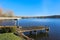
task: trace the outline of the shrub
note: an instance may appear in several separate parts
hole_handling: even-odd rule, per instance
[[[9,31],[10,29],[10,32],[15,32],[17,27],[10,27]]]
[[[2,27],[0,28],[2,32],[3,33],[11,32],[14,33],[15,32],[17,27],[15,26],[4,26],[6,27]]]

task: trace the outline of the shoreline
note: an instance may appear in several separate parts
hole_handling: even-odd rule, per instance
[[[26,39],[27,40],[32,40],[34,39],[30,38],[23,33],[21,32],[15,32],[17,33],[13,33],[19,36],[20,37],[22,37]]]

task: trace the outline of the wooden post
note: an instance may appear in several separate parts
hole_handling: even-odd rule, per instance
[[[19,29],[19,19],[17,19],[17,26]]]
[[[37,31],[36,33],[36,38],[37,36]]]
[[[49,32],[49,28],[45,28],[45,31],[48,32]]]
[[[30,31],[30,34],[32,34],[32,31]]]
[[[13,19],[15,20],[15,25],[16,27],[16,23],[17,19]]]

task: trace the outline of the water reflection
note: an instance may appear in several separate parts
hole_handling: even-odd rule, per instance
[[[3,20],[1,21],[0,19],[0,26],[12,26],[16,23],[12,20]]]
[[[49,36],[49,33],[44,32],[40,32],[36,34],[37,33],[27,34],[26,33],[30,33],[28,32],[25,33],[26,37],[27,36],[35,40],[48,40]]]

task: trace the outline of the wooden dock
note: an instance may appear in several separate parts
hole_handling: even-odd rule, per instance
[[[41,26],[39,27],[27,27],[21,28],[17,28],[17,31],[22,32],[28,32],[33,31],[42,30],[46,30],[47,33],[49,31],[49,27],[45,27]]]
[[[27,37],[29,36],[24,35],[23,31],[24,32],[30,32],[31,35],[33,30],[35,33],[36,31],[36,36],[37,34],[37,30],[46,30],[44,31],[49,32],[49,27],[45,27],[42,26],[38,27],[27,27],[21,28],[23,27],[17,28],[15,35],[16,34],[25,38],[28,40],[32,40],[32,38]]]
[[[2,28],[7,27],[5,28],[12,27],[16,27],[16,31],[19,32],[27,32],[40,30],[46,30],[44,31],[49,32],[49,27],[40,26],[38,27],[33,26],[35,27],[31,26],[33,27],[21,27],[17,28],[17,26],[0,26],[0,28]]]

